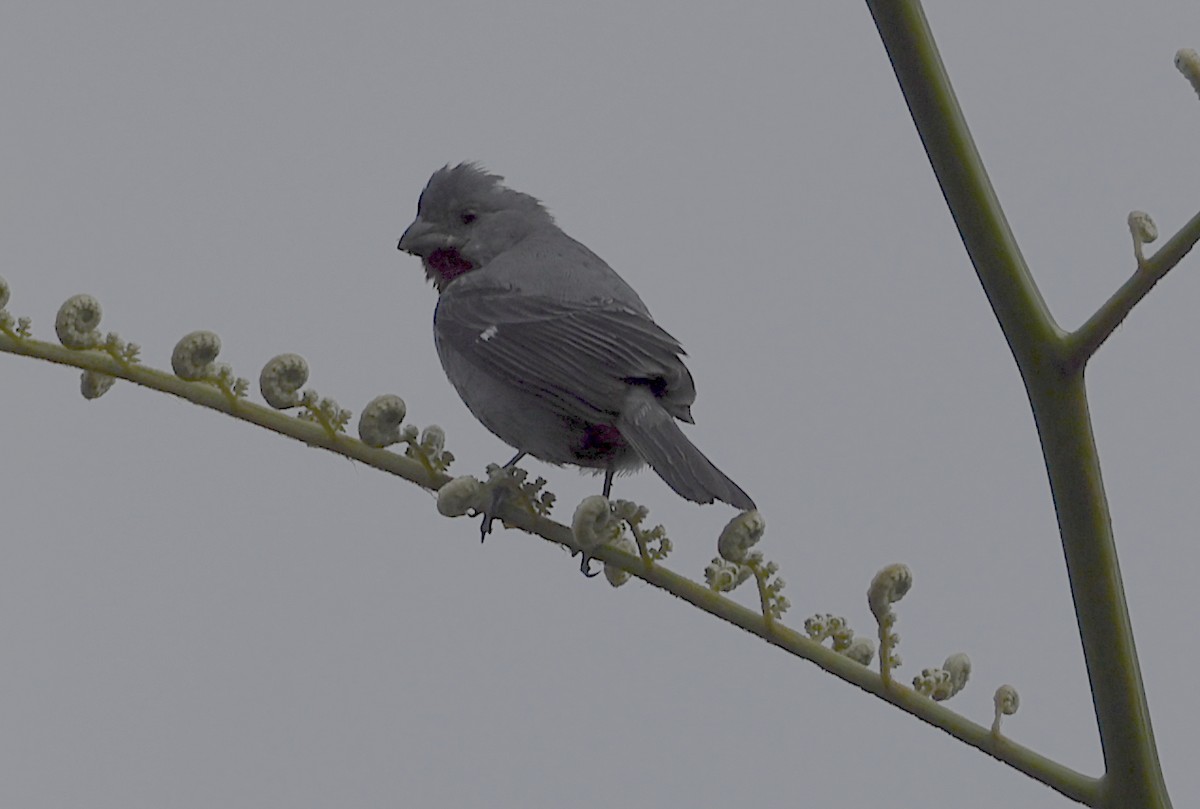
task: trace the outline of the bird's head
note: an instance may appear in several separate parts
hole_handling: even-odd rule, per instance
[[[398,249],[422,258],[428,277],[441,292],[456,278],[466,273],[483,267],[496,256],[511,248],[538,228],[553,225],[553,218],[536,198],[510,189],[502,184],[502,177],[488,173],[475,163],[463,163],[452,167],[448,165],[433,174],[420,196],[417,217],[400,238]]]

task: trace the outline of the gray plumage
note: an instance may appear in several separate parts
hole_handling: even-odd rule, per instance
[[[679,342],[655,323],[641,299],[602,259],[560,230],[539,200],[503,186],[500,177],[466,163],[436,171],[420,196],[417,218],[401,237],[398,248],[421,258],[427,275],[440,292],[434,319],[435,344],[444,370],[468,408],[492,432],[518,451],[555,464],[572,464],[606,471],[605,495],[615,472],[637,469],[645,461],[679,495],[702,504],[720,500],[745,510],[756,507],[749,496],[705,457],[680,430],[675,420],[692,423],[690,408],[697,394]]]

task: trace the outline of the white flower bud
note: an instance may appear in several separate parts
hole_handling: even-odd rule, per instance
[[[733,590],[749,579],[753,574],[750,567],[742,564],[729,562],[719,557],[715,557],[705,569],[705,580],[708,587],[716,592],[728,592]]]
[[[92,400],[100,397],[112,387],[116,380],[112,376],[92,371],[84,371],[81,376],[81,392],[85,399]]]
[[[95,348],[102,340],[97,330],[102,316],[100,304],[93,296],[81,294],[72,297],[62,304],[56,316],[55,327],[58,338],[63,346],[73,349],[82,349]]]
[[[419,443],[426,451],[435,456],[441,453],[445,445],[445,434],[442,428],[437,425],[429,425],[422,433]]]
[[[950,676],[951,684],[953,689],[952,694],[956,694],[964,689],[968,682],[971,671],[971,661],[966,653],[957,653],[948,657],[943,664],[943,668]]]
[[[903,598],[912,586],[912,574],[909,568],[902,564],[892,564],[878,572],[873,579],[868,591],[868,602],[871,610],[876,619],[881,621],[883,617],[891,612],[891,604],[897,602]]]
[[[301,405],[303,401],[299,391],[308,380],[309,370],[306,360],[298,354],[288,353],[275,356],[263,368],[260,374],[260,391],[265,401],[274,409],[283,410]]]
[[[594,495],[586,498],[577,506],[572,519],[572,531],[577,547],[584,551],[589,550],[616,538],[620,529],[620,524],[613,516],[609,500],[601,495]]]
[[[386,394],[373,398],[361,412],[358,427],[360,439],[369,446],[380,448],[401,442],[400,426],[406,415],[406,404],[400,397],[392,394]]]
[[[865,666],[870,665],[874,657],[875,649],[873,641],[868,638],[859,636],[854,638],[842,653],[847,657]]]
[[[195,381],[212,377],[214,373],[214,362],[220,351],[221,345],[219,337],[214,332],[201,330],[189,333],[179,340],[173,350],[171,359],[172,367],[176,375],[184,380]]]
[[[1200,95],[1200,56],[1194,49],[1180,49],[1175,56],[1175,64],[1177,68],[1187,79],[1199,97]]]
[[[471,476],[462,476],[449,481],[438,490],[437,499],[437,509],[443,516],[452,517],[457,517],[466,515],[473,510],[478,511],[478,504],[483,491],[483,483]]]
[[[1000,731],[1000,727],[1002,716],[1015,714],[1019,707],[1019,695],[1013,686],[1006,684],[998,687],[994,695],[994,719],[991,729],[992,733],[998,735]]]
[[[629,572],[607,563],[604,566],[604,573],[607,580],[612,587],[619,587],[626,583],[632,576]],[[637,554],[637,549],[633,541],[627,536],[622,535],[617,541],[612,544],[618,549],[626,553],[633,554]]]
[[[1152,218],[1148,213],[1141,211],[1132,211],[1128,217],[1128,225],[1135,242],[1142,244],[1153,243],[1158,237],[1157,227]]]
[[[747,552],[761,539],[765,531],[765,521],[757,510],[750,510],[738,514],[725,526],[718,540],[718,555],[729,562],[741,562],[745,560]]]

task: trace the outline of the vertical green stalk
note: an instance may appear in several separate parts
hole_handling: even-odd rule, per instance
[[[1082,365],[1068,363],[1070,338],[1056,325],[1022,257],[973,142],[920,5],[916,0],[867,0],[869,6],[937,178],[968,253],[1022,375],[1035,418],[1050,481],[1089,678],[1105,762],[1105,775],[1097,806],[1170,807],[1155,746],[1121,579],[1086,397]]]

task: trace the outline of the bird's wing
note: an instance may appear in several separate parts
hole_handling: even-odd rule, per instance
[[[684,352],[679,342],[645,315],[612,302],[570,302],[496,287],[452,288],[440,297],[435,317],[436,337],[466,360],[512,386],[552,399],[567,413],[587,417],[618,414],[630,384],[647,386],[676,417],[689,421],[688,407],[696,396],[691,376],[680,357]]]

